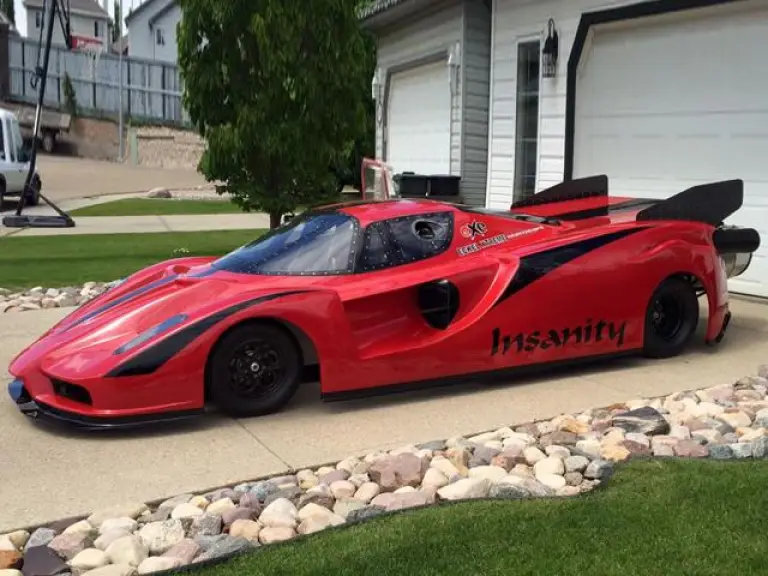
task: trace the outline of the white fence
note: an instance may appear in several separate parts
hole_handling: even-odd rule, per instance
[[[119,111],[119,82],[120,64],[118,55],[102,53],[96,62],[86,53],[68,50],[62,46],[53,46],[51,50],[45,97],[46,105],[55,108],[66,109],[64,83],[65,75],[68,74],[75,92],[78,107],[93,114],[115,116]],[[123,100],[124,114],[136,119],[178,124],[187,124],[189,120],[181,101],[182,89],[178,66],[171,64],[165,64],[155,61],[123,57]],[[38,42],[29,39],[9,37],[10,95],[16,100],[37,103],[37,91],[30,83],[38,63]]]

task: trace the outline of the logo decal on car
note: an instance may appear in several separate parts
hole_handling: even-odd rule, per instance
[[[474,242],[457,248],[457,254],[460,256],[464,256],[481,251],[482,249],[501,244],[516,237],[528,235],[544,229],[541,225],[531,229],[509,234],[502,233],[492,237],[483,239],[478,242]],[[463,228],[462,229],[462,235],[464,235]]]
[[[461,227],[461,233],[464,238],[470,239],[474,240],[476,236],[484,236],[487,232],[487,227],[484,223],[477,221],[472,221],[471,223],[465,224]]]
[[[569,328],[553,329],[538,331],[533,331],[529,333],[521,332],[515,335],[502,335],[501,330],[496,327],[492,332],[491,357],[500,353],[504,356],[511,351],[518,353],[531,352],[537,349],[561,348],[573,344],[599,342],[607,340],[614,342],[617,348],[621,348],[624,343],[627,321],[616,323],[616,322],[601,320],[596,323],[589,320],[584,324]]]

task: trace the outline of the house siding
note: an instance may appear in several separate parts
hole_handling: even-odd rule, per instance
[[[377,52],[378,64],[387,83],[392,69],[398,69],[432,56],[439,52],[450,50],[455,44],[461,42],[463,30],[463,10],[462,3],[456,1],[444,2],[430,10],[428,14],[411,20],[407,25],[398,24],[390,30],[378,32],[378,48]],[[462,90],[461,74],[459,74],[459,84],[456,89],[452,105],[451,152],[450,171],[452,175],[460,175],[461,166]],[[377,121],[376,138],[376,155],[380,158],[386,158],[384,143],[385,125]],[[385,83],[384,94],[388,93]]]
[[[484,205],[486,201],[488,146],[491,34],[491,9],[481,0],[466,0],[464,4],[463,29],[464,40],[461,61],[462,83],[463,120],[461,130],[462,143],[461,148],[461,192],[465,202],[474,205]]]
[[[181,19],[181,8],[172,0],[166,0],[162,2],[156,2],[157,5],[135,14],[128,24],[129,50],[129,55],[134,57],[171,63],[176,64],[178,60],[177,25]],[[156,42],[155,33],[156,28],[162,28],[165,33],[165,46],[159,46]],[[149,22],[159,11],[166,9],[170,3],[174,4],[150,27]]]
[[[111,42],[111,32],[107,18],[98,18],[72,13],[70,19],[71,33],[73,34],[94,37],[95,28],[94,23],[99,22],[99,36],[103,41],[104,50],[107,50]],[[40,23],[44,24],[44,15],[42,10],[30,8],[26,10],[27,28],[27,38],[37,40],[40,36],[41,28],[37,27],[37,14],[40,14]],[[65,45],[64,34],[57,18],[54,24],[54,28],[52,38],[52,44],[57,45]]]
[[[556,78],[541,78],[539,108],[539,136],[536,185],[537,191],[563,181],[564,170],[566,93],[568,59],[582,13],[636,3],[636,1],[556,0],[496,0],[493,17],[494,35],[492,50],[492,71],[490,112],[491,126],[487,206],[495,208],[508,208],[512,201],[515,167],[516,93],[516,49],[518,42],[538,37],[543,41],[545,29],[550,18],[554,19],[559,37],[559,53]]]

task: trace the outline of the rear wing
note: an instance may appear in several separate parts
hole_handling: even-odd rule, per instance
[[[661,220],[682,220],[706,223],[716,227],[722,224],[724,220],[740,209],[743,203],[744,182],[740,179],[733,179],[694,186],[663,200],[647,200],[652,204],[639,211],[636,217],[636,221]],[[598,175],[563,182],[543,190],[532,196],[512,204],[510,209],[514,210],[519,208],[564,202],[591,197],[608,197],[608,176]]]
[[[597,175],[563,182],[549,188],[543,190],[528,198],[523,199],[516,202],[511,205],[510,209],[514,209],[558,202],[568,201],[592,197],[608,197],[608,179],[607,175]]]
[[[737,211],[743,205],[743,194],[744,184],[742,179],[729,180],[699,185],[687,189],[640,211],[636,217],[636,221],[659,220],[681,220],[701,222],[716,226],[721,225],[725,219]]]

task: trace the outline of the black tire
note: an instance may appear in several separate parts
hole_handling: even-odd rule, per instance
[[[218,342],[209,360],[208,380],[207,384],[210,399],[223,412],[234,417],[247,417],[264,415],[279,411],[291,400],[301,380],[303,364],[300,351],[292,338],[285,330],[266,324],[245,324],[232,330]]]
[[[4,208],[4,203],[6,188],[5,181],[1,179],[0,180],[0,212],[2,212]]]
[[[680,354],[690,342],[696,331],[699,319],[699,307],[697,294],[690,282],[678,277],[674,277],[666,280],[658,287],[651,298],[647,310],[645,320],[644,355],[653,358],[669,358]]]
[[[31,185],[32,190],[27,196],[25,200],[25,204],[29,206],[35,206],[39,205],[40,200],[40,196],[41,182],[39,177],[35,175],[32,180]]]
[[[44,132],[42,138],[42,148],[46,153],[50,154],[54,151],[55,145],[55,135],[51,132]]]

